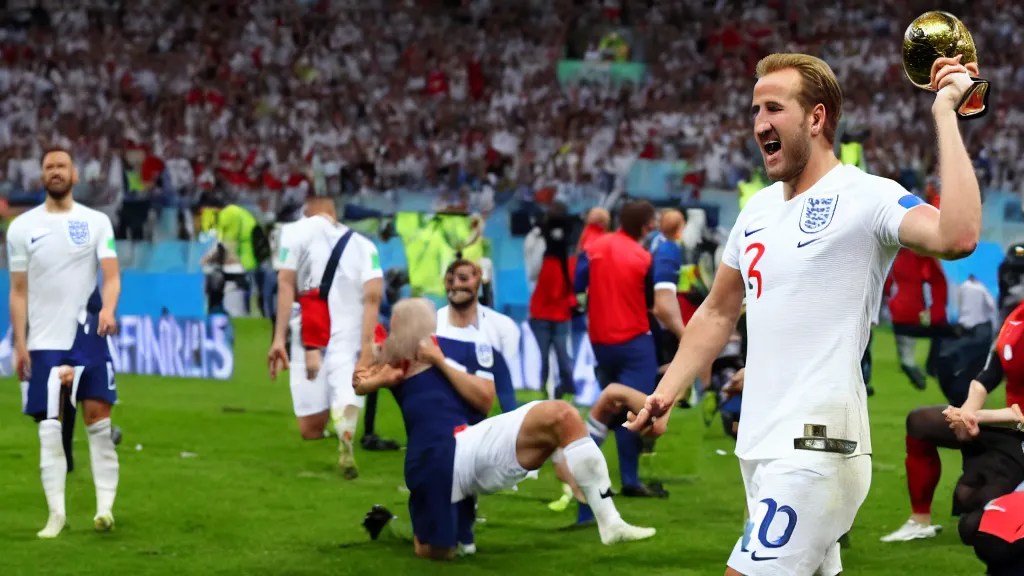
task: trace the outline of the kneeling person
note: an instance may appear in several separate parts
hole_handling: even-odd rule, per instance
[[[460,528],[457,503],[479,494],[487,494],[510,488],[523,480],[529,471],[538,469],[560,447],[567,465],[595,512],[603,544],[650,538],[656,530],[631,526],[622,520],[611,499],[611,485],[603,455],[590,437],[581,416],[570,404],[560,401],[533,402],[507,413],[480,421],[494,403],[495,391],[490,374],[474,367],[475,345],[434,337],[436,312],[428,300],[416,298],[398,302],[392,315],[392,331],[381,350],[381,362],[369,370],[357,372],[355,384],[358,394],[367,394],[382,387],[391,388],[402,411],[409,443],[406,454],[405,475],[410,494],[409,505],[417,556],[444,560],[454,556]]]

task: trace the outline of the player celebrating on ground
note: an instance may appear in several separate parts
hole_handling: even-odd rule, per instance
[[[112,510],[118,483],[119,463],[111,433],[111,407],[117,399],[111,365],[107,361],[106,336],[116,330],[115,310],[120,293],[120,278],[111,222],[106,215],[73,202],[72,191],[78,177],[69,153],[55,148],[42,156],[43,180],[47,195],[44,204],[16,217],[8,229],[8,257],[11,279],[10,309],[14,340],[16,372],[29,384],[24,412],[39,421],[41,476],[50,516],[39,538],[54,538],[63,530],[66,518],[65,493],[67,466],[62,439],[62,411],[66,398],[82,401],[97,499],[96,530],[107,531],[115,525]],[[102,305],[98,313],[86,310],[91,298],[95,300],[98,268],[103,272]]]
[[[959,131],[956,106],[973,81],[958,57],[937,59],[931,73],[937,93],[932,108],[938,138],[940,175],[945,187],[941,212],[892,182],[840,163],[832,150],[843,97],[835,75],[825,62],[803,54],[773,54],[759,61],[750,114],[768,175],[776,183],[752,196],[733,226],[712,290],[684,332],[683,340],[663,380],[629,426],[635,430],[652,423],[654,434],[664,433],[675,397],[723,347],[734,329],[745,298],[748,339],[743,402],[736,449],[746,490],[749,518],[744,536],[738,540],[728,562],[727,575],[821,574],[832,576],[842,571],[837,540],[849,530],[870,487],[871,447],[866,398],[860,364],[887,271],[900,246],[950,259],[970,255],[978,241],[982,222],[979,185]],[[827,437],[844,440],[842,453],[796,450],[806,424],[824,425]]]
[[[529,470],[537,470],[558,448],[562,448],[565,461],[595,513],[603,544],[650,538],[656,530],[631,526],[622,520],[611,499],[611,485],[604,457],[591,439],[579,413],[569,404],[559,400],[533,402],[473,425],[469,424],[491,408],[495,395],[493,382],[485,371],[477,369],[471,375],[466,368],[480,368],[468,362],[480,346],[432,336],[436,313],[430,300],[415,298],[401,301],[394,308],[391,333],[382,348],[380,365],[356,374],[357,393],[365,394],[382,387],[391,387],[401,409],[409,440],[405,468],[406,483],[410,491],[410,509],[417,556],[441,559],[454,557],[459,534],[457,504],[476,494],[486,494],[509,488],[524,479]],[[463,351],[460,362],[455,358],[461,347]],[[445,348],[453,355],[446,359]]]
[[[907,418],[906,457],[905,461],[912,513],[906,523],[894,532],[881,538],[881,542],[897,542],[936,537],[941,530],[941,526],[931,524],[931,505],[941,474],[941,463],[938,447],[964,450],[964,475],[968,472],[970,455],[978,450],[975,446],[967,447],[966,443],[986,445],[997,450],[1002,446],[1007,454],[1021,453],[1019,441],[1012,435],[986,430],[980,436],[977,421],[979,414],[983,422],[990,422],[993,417],[1012,416],[1012,406],[1024,406],[1024,302],[1015,308],[1004,322],[985,366],[971,383],[967,399],[959,409],[942,405],[921,407],[911,411]],[[982,411],[991,391],[998,387],[1005,377],[1008,408],[1001,411]],[[986,475],[994,479],[1010,477],[1010,466],[1004,464],[1000,469],[986,471]],[[951,414],[956,415],[957,421],[972,423],[970,427],[952,426]],[[961,503],[954,499],[954,513],[961,513]]]
[[[355,394],[351,383],[354,370],[371,364],[373,343],[383,292],[383,277],[377,249],[371,241],[338,222],[332,198],[315,197],[307,201],[307,218],[282,229],[278,259],[279,279],[278,307],[274,339],[267,357],[271,376],[275,378],[278,370],[288,368],[288,355],[284,344],[296,286],[300,293],[301,337],[305,349],[327,347],[322,366],[316,373],[300,373],[291,377],[293,403],[303,437],[307,439],[322,438],[329,413],[339,437],[339,464],[346,479],[357,478],[353,441],[364,398]]]

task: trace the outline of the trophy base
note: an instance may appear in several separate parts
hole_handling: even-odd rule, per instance
[[[990,83],[986,80],[978,78],[972,78],[973,82],[973,86],[964,94],[956,108],[958,117],[965,119],[975,119],[983,117],[988,112],[988,104]]]
[[[849,455],[853,454],[857,446],[857,442],[855,441],[833,438],[827,438],[825,425],[805,424],[804,429],[805,437],[794,438],[794,448],[800,450],[805,450]]]

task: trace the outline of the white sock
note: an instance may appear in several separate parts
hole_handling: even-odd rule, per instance
[[[608,427],[594,418],[592,414],[587,416],[586,425],[588,432],[595,441],[602,444],[608,433]]]
[[[355,417],[349,417],[345,415],[346,409],[338,412],[334,422],[336,432],[339,438],[339,442],[352,442],[355,436],[358,424],[358,411]]]
[[[565,460],[578,486],[585,496],[599,526],[620,520],[621,518],[610,496],[602,497],[602,494],[610,494],[611,484],[607,465],[602,453],[591,437],[584,437],[573,442],[564,448],[563,452]]]
[[[67,469],[67,464],[62,439],[62,425],[58,420],[48,419],[39,422],[40,456],[40,466],[42,483],[50,514],[55,515],[66,516],[65,503],[65,492]]]
[[[97,508],[97,514],[111,513],[116,494],[119,476],[119,465],[118,456],[111,437],[111,422],[108,417],[87,426],[91,465],[96,492]]]

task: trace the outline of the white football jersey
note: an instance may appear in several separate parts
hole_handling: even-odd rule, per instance
[[[49,213],[43,204],[18,216],[10,224],[7,235],[8,260],[11,272],[26,272],[28,285],[28,337],[27,346],[29,350],[68,350],[72,348],[77,331],[79,316],[97,287],[99,259],[116,258],[115,240],[110,219],[104,214],[74,202],[70,211],[63,213]]]
[[[804,424],[825,424],[828,437],[857,441],[857,454],[871,454],[871,446],[866,397],[860,363],[880,301],[885,278],[899,248],[899,225],[910,208],[924,203],[891,180],[866,174],[855,166],[838,165],[806,192],[786,202],[779,182],[755,194],[741,212],[727,242],[722,263],[740,271],[746,287],[746,318],[748,345],[742,407],[736,453],[742,459],[774,459],[792,454],[795,438],[804,436]]]
[[[477,303],[477,324],[462,328],[452,325],[450,321],[450,306],[444,306],[437,311],[437,335],[455,340],[487,344],[503,356],[510,370],[514,387],[522,388],[522,378],[519,366],[521,332],[516,322],[508,316],[500,313],[489,307]]]
[[[377,249],[373,242],[360,234],[354,232],[344,250],[338,265],[328,298],[328,306],[331,318],[331,338],[328,348],[358,349],[362,335],[363,298],[364,284],[373,279],[383,277]],[[275,260],[275,268],[296,271],[297,288],[300,294],[319,287],[331,253],[342,236],[348,231],[348,227],[319,216],[312,216],[287,225],[282,229],[278,256]]]

